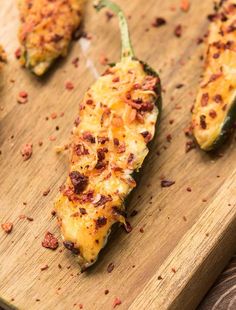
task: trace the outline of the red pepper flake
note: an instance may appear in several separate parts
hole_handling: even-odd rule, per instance
[[[161,17],[156,17],[154,21],[153,21],[151,25],[154,27],[158,28],[159,27],[163,26],[167,23],[165,19]]]
[[[206,116],[205,115],[201,115],[200,118],[200,125],[202,129],[206,129],[207,127],[206,120]]]
[[[56,112],[52,112],[50,116],[52,120],[53,119],[56,119],[57,117],[57,113]]]
[[[139,233],[144,233],[144,228],[142,226],[139,231],[141,232]]]
[[[180,24],[176,26],[174,30],[174,35],[179,38],[182,36],[182,24],[181,26]]]
[[[33,144],[28,144],[28,143],[24,145],[23,146],[21,150],[21,154],[23,158],[24,161],[28,160],[32,155],[33,151]]]
[[[79,62],[79,57],[75,57],[72,61],[72,65],[73,64],[75,68],[78,68]]]
[[[175,181],[167,180],[162,180],[161,183],[161,187],[165,188],[163,187],[169,187],[175,184]]]
[[[169,134],[166,136],[166,140],[170,143],[172,141],[172,137],[171,134]]]
[[[191,187],[187,187],[186,189],[189,193],[190,192],[192,191]]]
[[[209,99],[209,94],[208,93],[204,93],[201,98],[201,105],[202,107],[207,106]]]
[[[11,233],[11,232],[13,228],[13,223],[9,222],[7,222],[2,224],[1,225],[1,226],[5,233],[6,232],[7,234]]]
[[[107,267],[107,272],[110,273],[113,271],[115,266],[114,267],[114,263],[110,263]]]
[[[214,119],[215,118],[217,117],[217,114],[215,110],[211,109],[209,112],[209,116]]]
[[[50,188],[49,188],[43,192],[43,196],[47,196],[49,194],[50,190]]]
[[[47,270],[49,267],[50,266],[46,265],[42,267],[41,266],[40,270],[43,271]]]
[[[16,59],[20,59],[21,57],[21,49],[19,48],[17,48],[14,54],[15,54]]]
[[[52,135],[49,137],[50,142],[51,141],[52,142],[56,140],[57,139],[56,136]]]
[[[25,91],[20,91],[17,98],[17,102],[20,104],[24,104],[28,102],[28,93]]]
[[[59,244],[58,245],[58,240],[53,234],[48,231],[48,233],[47,231],[44,237],[44,240],[42,242],[42,246],[46,248],[48,248],[54,250],[58,248]]]
[[[180,9],[184,12],[188,12],[190,8],[190,4],[189,0],[181,0],[180,5]]]
[[[71,81],[67,81],[65,84],[65,88],[68,90],[73,90],[74,89],[74,85]]]
[[[115,308],[117,306],[121,305],[122,301],[117,297],[116,297],[113,303],[113,308]]]

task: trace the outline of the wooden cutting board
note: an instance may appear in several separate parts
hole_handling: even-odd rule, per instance
[[[95,13],[89,0],[85,16],[84,29],[93,38],[89,41],[83,39],[74,43],[67,59],[61,61],[46,77],[39,79],[20,67],[13,54],[18,46],[17,36],[18,16],[15,0],[1,2],[0,19],[0,41],[5,46],[9,60],[1,75],[0,104],[0,179],[1,201],[0,215],[1,223],[11,221],[15,224],[12,233],[8,235],[0,230],[0,289],[1,305],[6,308],[16,307],[22,309],[79,309],[82,303],[84,309],[112,309],[114,300],[117,296],[123,303],[116,309],[194,309],[236,249],[235,239],[236,235],[236,148],[234,139],[220,152],[224,156],[208,155],[197,149],[185,154],[186,138],[183,131],[190,119],[190,112],[196,93],[202,68],[201,56],[205,46],[197,44],[197,40],[205,34],[208,28],[207,14],[212,13],[212,1],[193,1],[189,13],[180,11],[178,0],[118,1],[128,16],[133,43],[137,56],[160,72],[164,90],[164,106],[159,133],[142,174],[142,178],[129,206],[129,211],[137,210],[138,214],[130,220],[134,230],[128,235],[122,228],[116,230],[95,266],[81,275],[74,259],[63,247],[60,239],[60,247],[54,252],[40,246],[46,231],[50,231],[60,238],[55,218],[51,217],[51,211],[60,186],[66,178],[68,163],[67,154],[57,155],[54,148],[67,142],[79,104],[85,91],[95,81],[96,71],[102,73],[105,68],[100,63],[101,57],[107,56],[111,62],[119,59],[120,45],[117,19],[113,18],[107,23],[105,12]],[[30,160],[23,162],[20,151],[24,143],[33,143],[33,154]],[[22,89],[29,93],[28,103],[24,105],[17,104],[17,95]],[[165,17],[167,24],[156,29],[150,25],[157,16]],[[160,182],[162,177],[176,182],[171,188],[161,188]],[[179,23],[183,26],[182,38],[174,37],[174,29]],[[72,81],[76,87],[69,92],[65,87],[65,81]],[[79,67],[75,68],[71,60],[79,56]],[[111,273],[107,273],[107,266],[113,262],[115,267]],[[33,221],[19,218],[20,214],[32,217]],[[59,116],[52,120],[50,115],[55,112]],[[171,133],[172,141],[168,143],[166,138]],[[46,197],[42,193],[49,188],[50,192]],[[55,136],[57,141],[50,141],[50,136]],[[40,271],[46,265],[50,267],[46,270]],[[43,145],[39,147],[38,142],[43,140]],[[103,294],[107,288],[110,294]]]

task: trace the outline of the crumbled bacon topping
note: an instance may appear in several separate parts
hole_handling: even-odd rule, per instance
[[[206,129],[207,127],[206,120],[206,116],[205,115],[201,115],[200,118],[200,125],[202,129]]]
[[[207,106],[209,99],[209,94],[207,93],[203,93],[201,100],[201,106],[204,106],[202,107]]]
[[[148,143],[152,138],[152,136],[150,132],[146,131],[142,132],[141,134],[144,138],[145,142]]]
[[[82,174],[77,171],[72,171],[69,175],[71,182],[74,188],[74,192],[75,194],[79,194],[83,192],[87,186],[88,184],[88,177],[83,174]]]
[[[143,90],[148,90],[152,91],[156,89],[155,88],[158,82],[158,78],[153,76],[146,76],[143,82],[142,87]]]
[[[100,195],[99,198],[99,200],[94,203],[95,207],[102,206],[106,204],[107,202],[112,201],[112,197],[109,195],[110,196]]]
[[[66,248],[72,252],[73,253],[77,255],[80,253],[79,249],[77,248],[75,248],[75,244],[73,242],[65,241],[64,240],[63,244],[65,247]]]
[[[82,135],[84,140],[85,140],[91,143],[95,143],[96,141],[94,136],[89,132],[84,132]]]
[[[90,154],[89,153],[88,148],[87,150],[83,144],[78,144],[73,146],[75,147],[73,148],[75,153],[76,153],[77,156],[86,155]]]
[[[52,233],[48,232],[47,232],[44,237],[44,240],[42,242],[42,246],[46,248],[48,248],[54,250],[58,248],[59,244],[58,245],[58,240]]]
[[[96,229],[100,228],[106,225],[107,223],[107,218],[103,216],[100,217],[99,216],[95,222],[96,222]]]

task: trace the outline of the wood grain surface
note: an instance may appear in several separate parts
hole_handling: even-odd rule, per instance
[[[137,210],[138,214],[130,220],[134,230],[128,235],[121,227],[115,231],[96,265],[87,272],[80,274],[74,258],[63,248],[55,218],[50,214],[60,185],[65,181],[68,165],[67,154],[56,155],[54,146],[66,144],[83,94],[99,74],[106,69],[99,62],[105,55],[111,62],[119,60],[120,50],[119,33],[117,19],[113,18],[108,22],[105,12],[95,13],[89,0],[85,11],[84,28],[92,39],[75,41],[67,58],[61,61],[44,78],[39,79],[20,67],[13,54],[18,46],[17,38],[18,14],[14,0],[2,2],[0,13],[0,39],[8,54],[8,64],[4,66],[1,76],[0,103],[0,144],[1,154],[0,161],[1,195],[0,222],[10,221],[14,223],[13,231],[9,235],[0,231],[0,295],[2,304],[21,309],[78,309],[83,305],[84,309],[112,309],[116,296],[122,302],[118,309],[194,309],[199,303],[235,251],[236,221],[236,168],[234,164],[236,157],[235,141],[233,137],[219,154],[211,155],[202,153],[197,149],[185,154],[186,138],[183,131],[190,119],[190,109],[195,98],[203,65],[201,58],[205,47],[196,43],[208,30],[207,14],[212,13],[212,1],[192,1],[190,10],[187,14],[179,10],[179,0],[164,1],[154,0],[117,1],[124,9],[129,20],[133,43],[137,56],[148,63],[159,72],[162,79],[164,107],[159,132],[150,155],[142,172],[143,177],[133,196],[128,211]],[[54,252],[40,246],[46,231],[54,232],[60,241],[60,247]],[[23,161],[20,151],[24,143],[33,143],[33,155],[28,161]],[[18,93],[23,90],[29,93],[28,103],[21,105],[17,103]],[[157,16],[165,17],[167,24],[159,28],[151,26]],[[160,188],[162,178],[175,181],[174,185],[168,188]],[[180,23],[183,29],[181,39],[174,36],[174,29]],[[65,87],[66,81],[72,81],[76,87],[69,92]],[[79,56],[79,67],[75,68],[71,61]],[[115,267],[111,273],[107,273],[107,266],[112,262]],[[50,189],[48,196],[43,196],[43,191]],[[57,118],[51,119],[51,113],[57,113]],[[20,215],[34,218],[31,222]],[[167,135],[171,135],[172,141],[168,142]],[[41,271],[46,264],[48,269]]]

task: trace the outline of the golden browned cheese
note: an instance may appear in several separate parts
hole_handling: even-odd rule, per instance
[[[145,72],[142,64],[135,60],[127,59],[108,69],[87,92],[80,106],[79,115],[75,122],[72,138],[69,176],[65,184],[61,189],[61,194],[55,206],[65,246],[77,255],[81,267],[85,268],[94,263],[100,251],[105,245],[112,226],[116,222],[126,225],[124,200],[136,185],[132,173],[140,168],[148,152],[147,143],[153,139],[158,115],[158,110],[155,104],[157,96],[154,90],[159,81],[157,77],[150,76]]]
[[[41,75],[45,73],[52,63],[60,56],[66,56],[67,54],[69,45],[72,39],[73,34],[80,24],[82,7],[85,0],[19,0],[20,21],[19,38],[21,45],[21,63],[32,71],[37,75]]]
[[[223,6],[213,19],[209,31],[205,72],[203,78],[197,97],[192,116],[193,130],[194,135],[201,148],[205,150],[210,150],[221,134],[222,128],[228,120],[230,110],[235,103],[236,93],[236,1],[231,0],[223,2]]]

